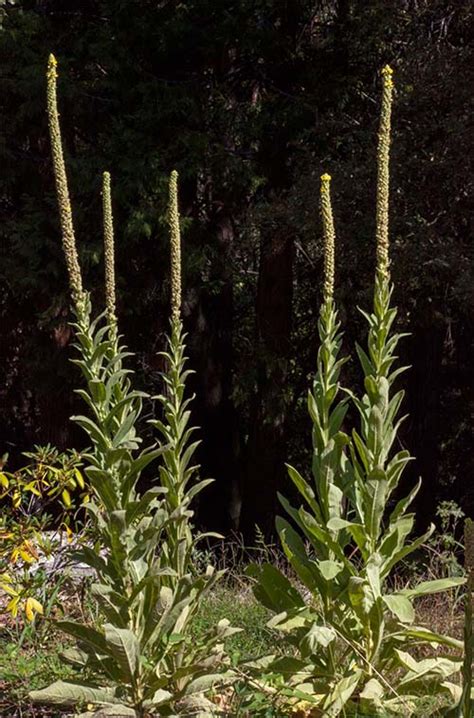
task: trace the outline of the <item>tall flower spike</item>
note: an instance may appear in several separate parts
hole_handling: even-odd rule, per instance
[[[392,77],[393,71],[391,67],[387,65],[381,71],[383,82],[382,102],[378,138],[377,163],[377,187],[376,220],[377,266],[377,273],[387,280],[389,276],[389,171],[392,99],[394,86]]]
[[[170,175],[169,188],[169,196],[168,219],[170,230],[171,254],[171,316],[173,328],[180,323],[181,309],[181,242],[179,221],[178,198],[178,174],[176,170],[173,170]]]
[[[111,177],[109,172],[103,172],[102,192],[103,212],[104,248],[105,278],[106,308],[107,318],[109,325],[115,326],[116,322],[116,300],[115,277],[114,242],[113,216],[112,212],[111,191]]]
[[[334,289],[334,281],[335,265],[334,261],[335,245],[335,233],[330,191],[331,176],[324,173],[321,177],[320,193],[322,218],[323,222],[324,250],[324,284],[323,299],[325,303],[333,299]]]
[[[66,171],[65,167],[57,106],[57,61],[53,54],[50,54],[48,62],[47,77],[47,110],[54,170],[59,209],[63,248],[65,256],[73,300],[76,306],[82,303],[84,296],[80,266],[78,259]]]

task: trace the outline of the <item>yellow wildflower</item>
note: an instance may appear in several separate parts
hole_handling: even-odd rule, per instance
[[[28,622],[32,622],[37,614],[43,615],[43,607],[41,603],[32,597],[28,597],[25,602],[24,611],[25,609],[25,615]]]

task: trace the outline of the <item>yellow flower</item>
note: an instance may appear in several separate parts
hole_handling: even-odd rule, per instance
[[[17,590],[13,586],[13,581],[11,577],[7,574],[0,574],[0,589],[12,597],[16,597],[19,595]]]
[[[13,618],[17,617],[20,598],[19,596],[15,596],[7,605],[6,610]]]
[[[38,555],[36,550],[29,540],[25,540],[18,546],[14,548],[11,554],[11,559],[13,563],[17,562],[18,558],[21,558],[24,562],[29,564],[33,563],[38,559]]]
[[[73,532],[71,528],[66,524],[64,522],[63,526],[66,533],[66,540],[69,545],[72,542],[73,538]]]
[[[64,504],[66,508],[70,508],[72,504],[70,495],[69,491],[65,488],[62,492],[61,496]]]
[[[27,621],[32,622],[37,614],[43,615],[43,607],[41,603],[32,597],[28,597],[26,600],[24,610],[25,610],[25,614]]]
[[[85,483],[82,475],[78,468],[75,468],[74,471],[76,479],[78,484],[81,489],[84,489]]]

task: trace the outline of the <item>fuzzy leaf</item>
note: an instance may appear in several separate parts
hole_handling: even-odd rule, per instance
[[[414,609],[409,599],[405,596],[398,594],[392,594],[383,596],[383,601],[392,613],[403,623],[411,623],[414,621],[415,615]]]
[[[44,703],[56,705],[72,706],[79,702],[83,702],[100,704],[115,703],[115,691],[110,688],[103,688],[89,685],[85,683],[77,683],[59,680],[53,683],[46,688],[40,690],[30,691],[29,698],[36,703]]]

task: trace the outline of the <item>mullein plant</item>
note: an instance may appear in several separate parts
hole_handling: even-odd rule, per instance
[[[73,417],[88,435],[92,447],[84,458],[92,496],[86,507],[91,522],[94,545],[83,545],[75,556],[95,572],[92,594],[100,612],[96,626],[69,621],[57,621],[57,626],[78,641],[78,647],[67,651],[64,656],[80,670],[76,680],[58,682],[30,694],[34,701],[68,706],[90,704],[83,718],[111,715],[144,717],[152,714],[181,716],[211,709],[204,695],[211,686],[228,678],[222,641],[234,631],[226,620],[218,623],[201,641],[191,636],[192,623],[204,593],[210,589],[217,578],[210,568],[204,576],[193,573],[189,557],[197,539],[191,530],[191,498],[206,484],[193,482],[198,467],[189,465],[195,445],[189,443],[189,401],[184,398],[186,376],[180,316],[180,256],[175,173],[171,179],[172,210],[173,308],[168,370],[163,374],[167,389],[164,423],[158,424],[165,442],[144,447],[137,428],[145,394],[133,388],[133,372],[123,364],[131,355],[123,346],[117,328],[115,289],[114,244],[110,175],[103,173],[103,196],[106,311],[92,321],[90,297],[84,289],[76,245],[59,124],[56,95],[56,59],[50,55],[48,70],[48,115],[64,250],[72,297],[76,343],[79,358],[74,360],[82,372],[85,387],[78,392],[86,403],[89,415]],[[162,480],[143,493],[138,490],[139,477],[146,467],[151,472],[159,458],[164,461],[157,471]]]
[[[193,397],[186,397],[185,392],[187,378],[191,372],[186,366],[185,350],[183,328],[181,316],[181,242],[178,203],[178,173],[174,171],[170,175],[169,190],[168,221],[170,232],[171,260],[171,317],[167,351],[162,353],[168,368],[163,377],[165,392],[155,398],[163,405],[163,419],[151,422],[161,435],[163,447],[162,462],[159,470],[162,486],[166,488],[165,500],[170,514],[191,518],[190,505],[195,496],[213,480],[207,479],[194,481],[197,468],[192,462],[199,441],[191,441],[196,429],[190,425],[190,406]],[[193,570],[192,559],[194,544],[190,521],[184,520],[173,523],[170,527],[166,544],[164,559],[168,564],[175,567],[180,578]]]
[[[279,572],[271,566],[251,567],[257,597],[276,614],[268,624],[284,633],[296,650],[296,656],[266,660],[267,679],[273,681],[281,673],[309,711],[313,706],[325,716],[338,716],[345,709],[365,714],[388,710],[406,715],[414,713],[418,696],[440,690],[457,699],[459,688],[448,679],[461,667],[458,658],[446,654],[417,661],[408,650],[422,644],[461,649],[461,642],[416,625],[413,599],[457,586],[465,579],[441,579],[394,591],[389,584],[394,568],[427,540],[433,529],[417,539],[409,541],[415,516],[407,511],[420,486],[419,480],[407,496],[394,503],[393,497],[410,457],[408,450],[395,450],[403,391],[392,392],[395,380],[405,369],[396,367],[396,348],[402,335],[392,332],[397,310],[391,304],[392,290],[389,260],[389,157],[393,83],[391,67],[382,70],[383,91],[378,141],[378,170],[376,216],[376,273],[372,313],[362,312],[369,325],[367,350],[356,347],[364,378],[363,397],[339,387],[341,338],[333,298],[334,236],[328,174],[321,177],[321,201],[325,247],[324,294],[319,323],[320,347],[313,389],[309,396],[309,411],[313,425],[312,481],[305,480],[295,468],[287,468],[304,502],[297,510],[282,496],[280,500],[293,523],[277,518],[277,527],[285,554],[301,584],[310,592],[309,601]],[[348,400],[354,405],[358,421],[349,438],[342,429]]]

